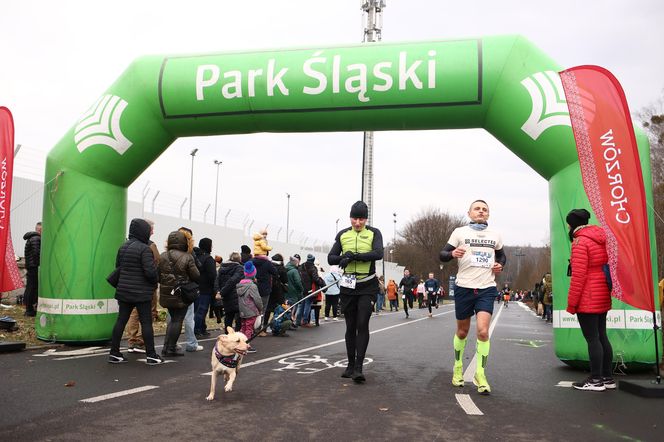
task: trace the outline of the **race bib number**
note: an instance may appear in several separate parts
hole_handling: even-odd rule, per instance
[[[494,261],[493,257],[490,253],[479,251],[472,251],[470,258],[470,267],[492,268]]]
[[[341,287],[343,287],[351,289],[355,289],[356,285],[356,276],[354,275],[342,275],[340,282]]]

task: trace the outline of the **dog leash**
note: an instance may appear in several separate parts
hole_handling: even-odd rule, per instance
[[[301,299],[285,310],[272,320],[273,321],[280,319],[282,317],[296,306],[307,299],[325,290],[334,285],[339,284],[339,279],[333,282],[310,293],[306,296]],[[254,339],[261,333],[266,331],[269,326],[270,320],[267,324],[263,324],[258,332],[255,332],[253,336],[247,340],[247,343],[251,342]]]

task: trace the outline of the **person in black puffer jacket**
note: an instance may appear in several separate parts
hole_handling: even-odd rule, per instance
[[[151,228],[147,221],[136,218],[131,221],[129,231],[129,238],[119,249],[116,258],[116,268],[120,269],[119,281],[116,290],[115,297],[119,305],[118,317],[112,333],[111,348],[109,355],[109,362],[114,364],[128,361],[119,350],[122,335],[132,310],[136,308],[138,312],[143,334],[143,338],[146,348],[146,362],[151,365],[164,362],[155,352],[151,308],[152,295],[157,283],[158,278],[153,253],[149,246],[149,240]]]
[[[261,299],[264,307],[270,304],[270,297],[272,289],[272,280],[278,278],[277,270],[271,260],[267,255],[256,255],[252,260],[257,272],[255,282],[258,288]],[[262,324],[268,324],[271,311],[266,308],[263,308],[263,313]],[[263,332],[258,336],[267,336],[267,333]]]
[[[199,247],[194,249],[194,253],[201,265],[200,269],[199,289],[200,295],[194,302],[194,332],[197,338],[210,336],[206,329],[206,317],[213,296],[215,281],[217,274],[215,260],[211,255],[212,245],[212,240],[209,238],[202,238],[199,242]]]
[[[25,259],[25,266],[27,271],[26,278],[26,284],[23,301],[26,308],[25,316],[36,316],[36,308],[38,301],[38,269],[40,265],[40,256],[41,236],[42,226],[40,221],[35,227],[35,231],[27,232],[23,237],[26,242],[24,251]]]
[[[284,260],[282,254],[275,254],[272,259],[272,261],[277,271],[278,277],[272,279],[272,290],[267,310],[272,311],[278,306],[285,303],[285,295],[286,287],[288,282],[287,271],[284,265]]]
[[[225,315],[224,331],[226,334],[226,328],[235,324],[234,330],[239,331],[241,323],[239,313],[238,297],[236,289],[236,286],[244,277],[243,267],[241,263],[241,257],[239,253],[234,252],[229,255],[229,260],[221,265],[218,272],[216,284],[217,290],[216,297],[222,299]]]

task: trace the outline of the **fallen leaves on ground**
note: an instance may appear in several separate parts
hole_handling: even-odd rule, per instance
[[[24,316],[25,311],[25,307],[21,305],[9,305],[3,304],[0,316],[8,316],[15,320],[17,326],[13,332],[3,331],[0,335],[0,342],[5,341],[12,341],[25,342],[27,347],[38,347],[53,344],[53,342],[39,339],[36,334],[35,328],[36,318]],[[164,335],[166,330],[166,310],[158,306],[158,320],[153,322],[153,330],[155,335]],[[217,324],[215,319],[206,318],[208,329],[213,330],[219,328],[219,324]],[[124,338],[128,337],[125,334]]]

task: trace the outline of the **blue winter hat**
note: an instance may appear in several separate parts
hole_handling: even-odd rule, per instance
[[[312,254],[308,254],[307,257],[307,262],[309,262],[313,263],[315,260],[315,256]]]
[[[247,261],[244,265],[244,274],[246,278],[251,278],[255,277],[256,273],[256,269],[252,261]]]

